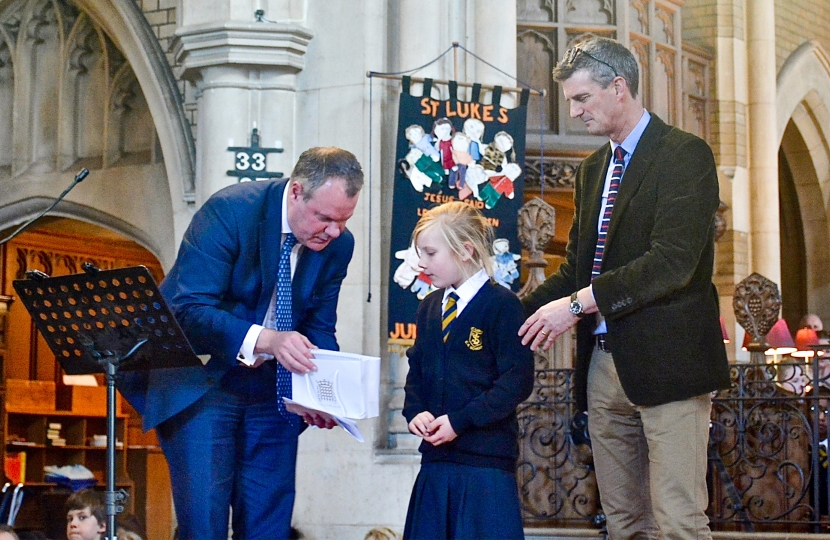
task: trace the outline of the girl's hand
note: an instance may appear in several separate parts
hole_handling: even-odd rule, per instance
[[[429,426],[435,419],[433,415],[428,411],[423,411],[417,415],[408,425],[408,428],[411,433],[421,437],[425,437],[430,435]]]
[[[447,415],[442,415],[433,421],[429,426],[429,428],[431,435],[424,437],[424,440],[436,446],[450,442],[458,436],[452,427]]]

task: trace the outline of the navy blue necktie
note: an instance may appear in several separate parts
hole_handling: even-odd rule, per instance
[[[275,330],[280,331],[290,331],[294,329],[292,304],[291,257],[292,250],[297,240],[293,233],[287,233],[281,249],[278,269],[275,314]],[[292,398],[292,375],[283,365],[278,362],[277,375],[278,409],[283,416],[290,416],[281,397]]]

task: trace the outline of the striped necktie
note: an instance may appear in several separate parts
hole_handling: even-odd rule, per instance
[[[276,304],[275,309],[275,329],[279,331],[290,331],[294,329],[293,320],[291,270],[291,256],[292,250],[297,240],[293,233],[288,233],[282,245],[278,267]],[[277,373],[278,410],[284,416],[290,416],[281,397],[292,398],[292,377],[290,372],[278,362]]]
[[[591,274],[591,281],[600,274],[609,224],[615,200],[619,189],[620,183],[624,170],[624,159],[626,152],[621,145],[615,148],[613,167],[606,204],[601,220]]]
[[[451,292],[448,296],[445,307],[443,312],[442,323],[443,341],[446,342],[449,336],[451,323],[455,320],[457,313],[457,301],[459,297],[455,292]]]

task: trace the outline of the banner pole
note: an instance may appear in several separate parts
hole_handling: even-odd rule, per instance
[[[531,88],[511,87],[501,87],[503,92],[509,92],[520,93],[525,89],[529,90],[531,95],[544,96],[548,93],[544,89],[540,91]],[[384,79],[401,81],[402,77],[403,76],[386,74],[368,71],[366,74],[366,78],[373,77]],[[461,82],[457,82],[459,87],[473,88],[474,83]],[[449,84],[449,80],[435,79],[431,79],[434,84]],[[422,83],[426,79],[418,77],[410,77],[411,81],[417,83]],[[484,90],[493,90],[496,85],[490,85],[482,84],[481,87]]]

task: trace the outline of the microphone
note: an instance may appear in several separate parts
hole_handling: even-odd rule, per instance
[[[52,210],[76,185],[82,181],[89,175],[89,171],[87,168],[83,168],[75,177],[71,185],[59,195],[59,196],[51,205],[36,216],[23,224],[8,237],[0,241],[0,246],[11,240],[34,222],[44,216],[48,212]]]

